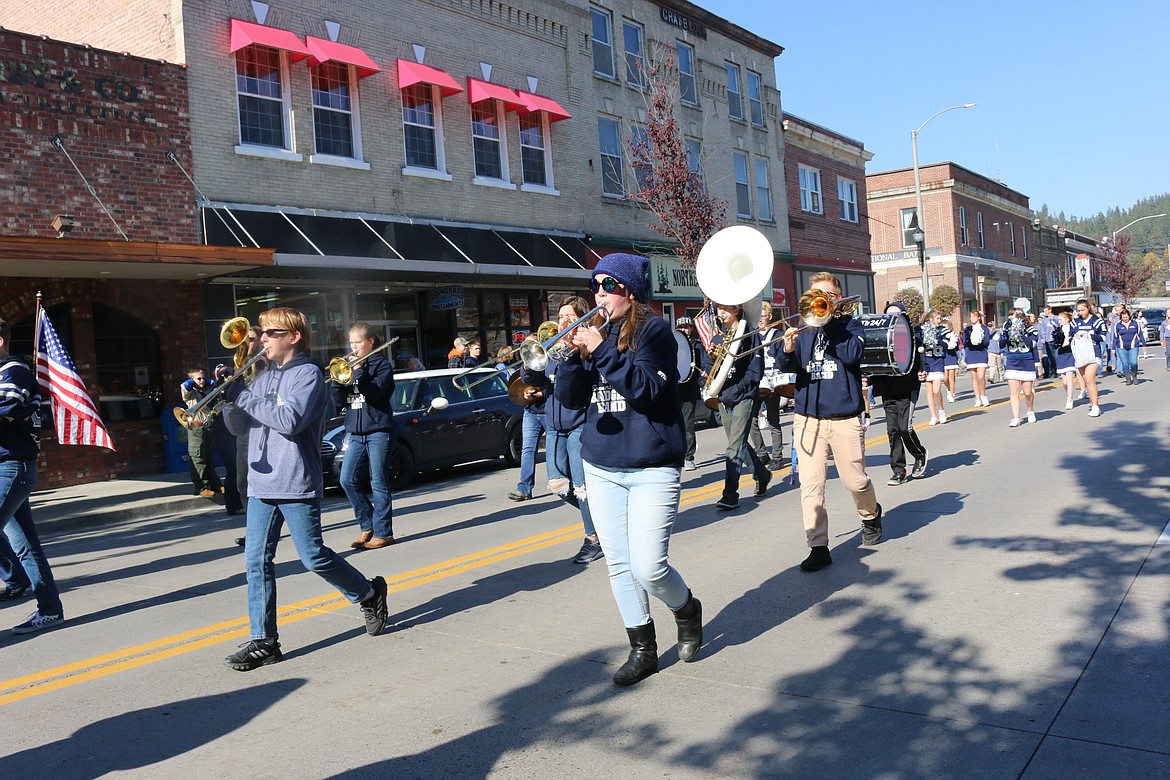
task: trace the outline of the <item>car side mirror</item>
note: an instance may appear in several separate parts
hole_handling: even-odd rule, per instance
[[[438,411],[441,411],[447,409],[449,405],[448,399],[441,397],[435,397],[431,402],[426,412],[428,414]]]

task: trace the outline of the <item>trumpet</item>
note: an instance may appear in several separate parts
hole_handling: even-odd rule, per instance
[[[543,341],[533,338],[525,340],[518,350],[521,362],[531,371],[544,371],[550,360],[561,361],[573,354],[576,350],[561,341],[568,335],[598,313],[605,315],[599,329],[607,328],[611,319],[611,315],[604,305],[599,304],[572,323]]]
[[[188,430],[200,427],[206,424],[227,405],[226,401],[219,398],[231,383],[243,375],[255,364],[260,360],[266,357],[266,350],[262,349],[259,353],[252,357],[231,375],[224,380],[197,404],[189,409],[175,408],[173,412],[176,419],[181,426]],[[247,327],[245,319],[244,333],[246,338]]]
[[[477,385],[492,379],[490,374],[484,376],[473,382],[464,382],[465,378],[472,373],[491,366],[482,365],[467,369],[452,377],[452,382],[455,387],[464,392]],[[558,327],[555,321],[545,321],[539,326],[534,334],[529,334],[525,340],[534,339],[538,341],[544,341],[557,333]],[[522,360],[518,358],[504,365],[509,374],[521,365]],[[513,353],[518,353],[518,347]]]
[[[353,358],[352,354],[348,356],[333,358],[327,366],[327,372],[329,376],[328,382],[333,382],[343,385],[351,384],[354,370],[362,363],[370,357],[388,348],[401,338],[396,336],[381,346],[358,358]]]

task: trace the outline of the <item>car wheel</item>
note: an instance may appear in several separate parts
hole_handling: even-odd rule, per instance
[[[410,485],[416,473],[415,459],[411,451],[401,442],[397,442],[394,447],[388,471],[389,482],[392,490],[402,490]]]
[[[522,424],[516,424],[512,429],[508,435],[507,447],[504,455],[505,459],[509,465],[514,466],[519,465],[521,459],[523,440],[523,428]]]

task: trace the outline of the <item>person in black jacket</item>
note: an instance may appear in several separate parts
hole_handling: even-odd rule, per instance
[[[750,464],[756,484],[755,496],[764,496],[771,478],[771,473],[764,462],[748,444],[750,427],[755,421],[756,401],[763,370],[763,356],[759,346],[759,334],[741,338],[730,372],[719,393],[718,398],[722,423],[727,441],[725,456],[725,481],[721,497],[715,506],[721,510],[731,510],[739,506],[739,480],[741,468]],[[716,309],[722,332],[712,339],[713,349],[726,341],[730,345],[745,314],[742,306],[716,303]],[[713,361],[709,356],[707,368],[708,375],[716,372]],[[755,329],[747,322],[744,334]],[[734,359],[729,355],[725,360]]]
[[[881,508],[864,466],[865,432],[861,419],[864,407],[860,370],[864,349],[864,329],[858,319],[845,315],[831,318],[823,327],[788,328],[784,336],[782,357],[784,372],[796,374],[793,438],[797,453],[803,517],[810,554],[800,565],[803,571],[817,571],[832,563],[828,547],[828,516],[824,503],[828,458],[831,452],[841,480],[851,493],[863,526],[862,544],[876,545],[882,537]],[[841,298],[841,283],[829,272],[821,272],[811,277],[812,288],[827,293],[834,301]]]
[[[681,472],[685,451],[685,436],[678,393],[677,346],[668,323],[646,306],[648,258],[616,252],[602,258],[594,270],[590,286],[612,317],[604,334],[595,326],[580,326],[569,338],[578,351],[559,366],[553,392],[564,406],[587,410],[580,442],[588,494],[601,546],[605,551],[611,589],[625,625],[632,651],[613,677],[615,685],[630,686],[657,672],[658,658],[655,630],[648,597],[652,594],[672,609],[678,628],[678,658],[686,663],[696,659],[702,644],[702,606],[668,558],[670,536],[679,505]]]
[[[913,456],[914,462],[909,477],[918,478],[924,475],[928,459],[927,450],[921,443],[913,427],[913,413],[918,400],[921,383],[926,376],[921,367],[921,356],[916,339],[914,339],[912,368],[904,375],[875,375],[867,379],[876,396],[882,396],[886,418],[887,432],[890,445],[890,462],[893,474],[886,485],[899,486],[907,482],[907,450]],[[886,314],[905,313],[905,307],[899,302],[890,302],[885,309]]]
[[[364,322],[358,322],[349,330],[350,363],[365,358],[353,370],[352,381],[347,385],[333,384],[334,399],[338,406],[346,406],[345,421],[348,443],[340,477],[341,485],[353,507],[360,534],[350,545],[355,549],[375,549],[394,544],[392,521],[392,499],[388,475],[389,460],[397,438],[391,399],[395,385],[392,365],[383,351],[372,355],[378,340],[372,326]],[[369,470],[369,486],[365,484],[364,473]]]
[[[696,338],[693,320],[689,317],[679,317],[675,324],[678,331],[684,334],[690,343],[692,356],[691,373],[685,381],[680,381],[678,388],[685,428],[687,447],[684,462],[684,471],[692,471],[697,469],[696,461],[697,443],[695,433],[697,408],[703,403],[701,395],[702,386],[706,375],[703,369],[706,359],[706,353],[700,341]]]

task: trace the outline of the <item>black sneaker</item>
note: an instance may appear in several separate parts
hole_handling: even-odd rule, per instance
[[[527,494],[517,491],[512,491],[506,496],[511,500],[519,502],[529,500],[533,497],[529,494]]]
[[[57,627],[63,624],[64,620],[63,614],[55,615],[50,615],[42,614],[39,609],[28,616],[28,619],[23,623],[12,628],[11,633],[19,635],[28,634]]]
[[[261,639],[259,640],[252,640],[240,646],[240,650],[224,659],[224,664],[237,671],[249,671],[264,665],[276,664],[284,659],[277,639]]]
[[[872,546],[878,544],[882,538],[882,507],[878,503],[876,517],[868,521],[863,520],[862,535],[862,544],[866,546]]]
[[[7,586],[3,592],[0,592],[0,601],[13,601],[21,599],[25,597],[29,590],[29,586],[25,585],[17,585],[15,586]]]
[[[783,469],[787,463],[785,459],[781,458],[772,458],[767,464],[767,468],[771,471],[779,471]]]
[[[597,560],[605,555],[599,543],[586,536],[580,550],[572,560],[573,564],[585,564]]]
[[[928,461],[928,452],[925,448],[921,457],[916,458],[912,469],[910,473],[911,478],[919,478],[924,475]]]
[[[906,472],[898,471],[893,473],[893,474],[886,484],[889,486],[900,486],[906,483],[907,479]]]
[[[387,586],[383,577],[377,576],[369,582],[375,594],[360,603],[364,618],[367,634],[371,636],[378,636],[386,627],[388,613],[387,598]]]
[[[772,477],[771,471],[765,471],[762,478],[756,480],[755,496],[764,496]]]
[[[728,496],[724,496],[717,502],[716,507],[721,510],[729,510],[737,508],[739,504],[739,500],[738,496],[726,497]]]
[[[800,565],[801,570],[808,572],[815,572],[831,564],[832,561],[828,546],[813,546],[808,556]]]

